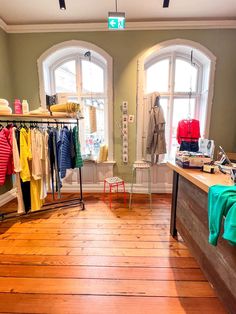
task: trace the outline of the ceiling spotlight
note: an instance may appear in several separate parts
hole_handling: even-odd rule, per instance
[[[59,0],[60,9],[62,10],[66,10],[65,0]]]
[[[164,0],[163,3],[163,8],[168,8],[169,6],[169,4],[170,0]]]

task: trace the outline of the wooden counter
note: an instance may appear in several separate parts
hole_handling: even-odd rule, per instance
[[[210,174],[203,172],[198,169],[186,169],[182,168],[174,163],[175,162],[167,162],[168,167],[172,168],[171,169],[179,174],[191,182],[204,191],[208,193],[208,191],[209,187],[217,184],[224,185],[233,185],[233,183],[231,179],[230,180],[230,175],[226,175],[220,172],[215,174]]]
[[[225,175],[221,173],[213,174],[204,173],[196,169],[184,169],[173,163],[168,162],[167,164],[173,171],[173,180],[172,201],[170,233],[174,237],[179,233],[182,237],[199,264],[206,277],[212,284],[223,302],[230,313],[236,313],[236,247],[231,245],[221,237],[222,231],[220,235],[217,246],[213,246],[208,243],[209,230],[208,227],[208,191],[209,187],[216,184],[225,185],[233,185],[229,175]]]

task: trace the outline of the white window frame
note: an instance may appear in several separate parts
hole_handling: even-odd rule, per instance
[[[112,65],[113,65],[112,57],[105,51],[99,47],[91,43],[77,40],[72,40],[63,42],[53,46],[43,53],[37,61],[38,68],[40,100],[42,107],[46,108],[46,94],[55,94],[55,80],[52,76],[56,68],[66,61],[72,60],[78,58],[78,55],[83,55],[87,51],[91,51],[92,58],[92,62],[98,65],[104,69],[104,94],[97,93],[81,94],[80,97],[86,97],[97,96],[103,98],[106,94],[104,107],[105,123],[104,133],[105,137],[105,141],[108,145],[108,161],[113,161],[113,69]],[[77,90],[82,90],[81,81],[77,79]],[[81,66],[80,62],[77,62],[77,65]]]
[[[138,75],[137,98],[137,126],[136,159],[138,161],[144,159],[144,141],[143,137],[144,117],[148,118],[147,114],[143,110],[143,103],[145,95],[145,84],[146,80],[145,73],[147,68],[158,61],[165,59],[169,57],[171,62],[173,62],[173,58],[183,58],[184,60],[189,62],[189,57],[192,49],[194,52],[194,62],[198,68],[200,80],[197,83],[197,88],[196,93],[192,93],[192,97],[196,96],[197,106],[194,108],[199,108],[199,112],[196,113],[197,116],[202,117],[201,122],[201,134],[203,138],[209,137],[210,119],[214,86],[214,79],[216,58],[207,48],[196,42],[183,39],[175,39],[173,40],[165,41],[147,50],[138,60]],[[174,89],[174,81],[169,82],[169,88],[168,93],[160,93],[163,98],[166,96],[170,97],[170,91]],[[189,97],[189,93],[183,93],[181,92],[172,94],[172,98],[180,97],[187,98]],[[172,105],[168,110],[168,121],[170,124],[170,116],[172,116],[171,110],[173,110],[173,99],[168,102]],[[167,136],[169,140],[169,146],[171,143],[170,135],[172,134],[171,129],[172,123],[170,125]],[[174,73],[168,77],[174,79]],[[205,92],[208,97],[203,97]],[[167,148],[170,152],[170,146]],[[176,54],[175,51],[179,51]]]

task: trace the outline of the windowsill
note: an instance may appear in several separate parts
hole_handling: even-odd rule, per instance
[[[161,163],[157,163],[151,164],[152,163],[144,160],[137,160],[133,163],[135,164],[136,163],[148,163],[152,166],[165,166],[168,164],[166,163],[174,160],[172,159],[164,159],[166,160],[159,162]]]
[[[99,162],[95,160],[84,160],[84,164],[88,164],[93,163],[99,165],[112,165],[116,164],[116,161],[107,161]]]

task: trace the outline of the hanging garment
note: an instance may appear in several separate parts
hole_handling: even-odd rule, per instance
[[[58,154],[59,156],[58,150],[60,150],[60,146],[57,144],[61,142],[59,141],[58,140],[58,130],[54,128],[51,128],[49,131],[49,139],[48,143],[49,153],[50,166],[51,176],[51,184],[53,197],[53,199],[55,194],[54,183],[54,173],[55,171],[56,187],[56,191],[58,191],[58,198],[60,198],[60,191],[61,183],[59,174],[58,161]]]
[[[20,133],[20,161],[22,169],[21,173],[20,171],[20,176],[23,182],[26,182],[31,180],[31,175],[29,165],[29,160],[33,159],[32,158],[30,142],[30,130],[27,132],[25,128],[21,128]]]
[[[13,125],[9,125],[5,128],[4,128],[6,136],[8,140],[11,150],[11,152],[8,165],[7,170],[7,175],[12,175],[14,172],[13,154],[12,149],[13,141],[12,126]]]
[[[50,178],[50,168],[49,151],[48,143],[49,139],[49,135],[47,130],[45,130],[44,133],[44,137],[45,153],[45,173],[46,177],[47,189],[49,191],[51,191]]]
[[[47,185],[46,168],[46,158],[45,143],[45,139],[44,132],[41,132],[41,138],[40,153],[41,169],[42,171],[41,184],[40,199],[43,200],[47,197]]]
[[[5,128],[3,128],[0,132],[0,185],[4,185],[7,173],[8,174],[9,174],[11,167],[12,163],[11,159],[12,153],[12,148],[9,141],[9,130],[8,130]]]
[[[154,158],[156,154],[156,161],[158,161],[158,155],[162,154],[166,154],[166,150],[165,131],[165,121],[164,114],[163,110],[161,106],[156,106],[152,108],[150,115],[148,130],[146,148],[146,152],[147,154],[151,154],[151,157],[152,163],[155,162]]]
[[[179,121],[177,129],[177,140],[180,145],[182,141],[189,142],[198,142],[198,140],[200,137],[200,125],[199,120],[193,119],[184,119],[180,121]]]
[[[32,178],[31,182],[30,183],[30,187],[31,205],[31,211],[35,211],[40,210],[43,204],[42,200],[40,199],[41,189],[41,180],[36,180]]]
[[[70,131],[68,130],[69,129],[65,127],[61,130],[60,134],[61,144],[60,150],[59,167],[61,175],[61,178],[64,178],[66,174],[66,170],[72,168],[71,148],[70,133]]]
[[[81,155],[81,151],[79,137],[79,131],[77,126],[76,125],[73,129],[73,139],[75,150],[75,168],[79,168],[83,167],[83,160]]]
[[[22,169],[20,173],[21,181],[21,186],[24,204],[26,214],[30,209],[31,205],[30,183],[31,179],[30,162],[32,158],[31,147],[31,132],[29,128],[28,132],[25,128],[21,128],[20,131],[20,159],[21,169]]]
[[[12,129],[12,141],[13,157],[14,169],[16,180],[16,184],[15,182],[16,188],[16,192],[18,203],[18,208],[17,212],[20,213],[18,214],[25,213],[25,209],[22,191],[21,185],[20,174],[21,170],[20,157],[18,146],[16,132],[17,134],[17,130],[14,126]]]
[[[76,164],[76,154],[75,145],[73,137],[73,130],[70,129],[70,139],[71,155],[71,165],[72,169],[74,169]]]
[[[35,211],[40,210],[43,204],[43,201],[47,194],[46,190],[45,192],[46,187],[45,186],[46,184],[45,179],[43,183],[43,178],[42,161],[41,157],[42,157],[43,144],[44,146],[43,139],[43,135],[41,131],[39,129],[35,128],[36,129],[31,130],[31,139],[32,161],[32,176],[30,185],[31,203],[31,211]]]
[[[34,180],[40,180],[42,177],[42,168],[41,159],[42,141],[42,134],[39,130],[35,128],[36,129],[31,130],[31,142],[32,160],[32,176]]]

